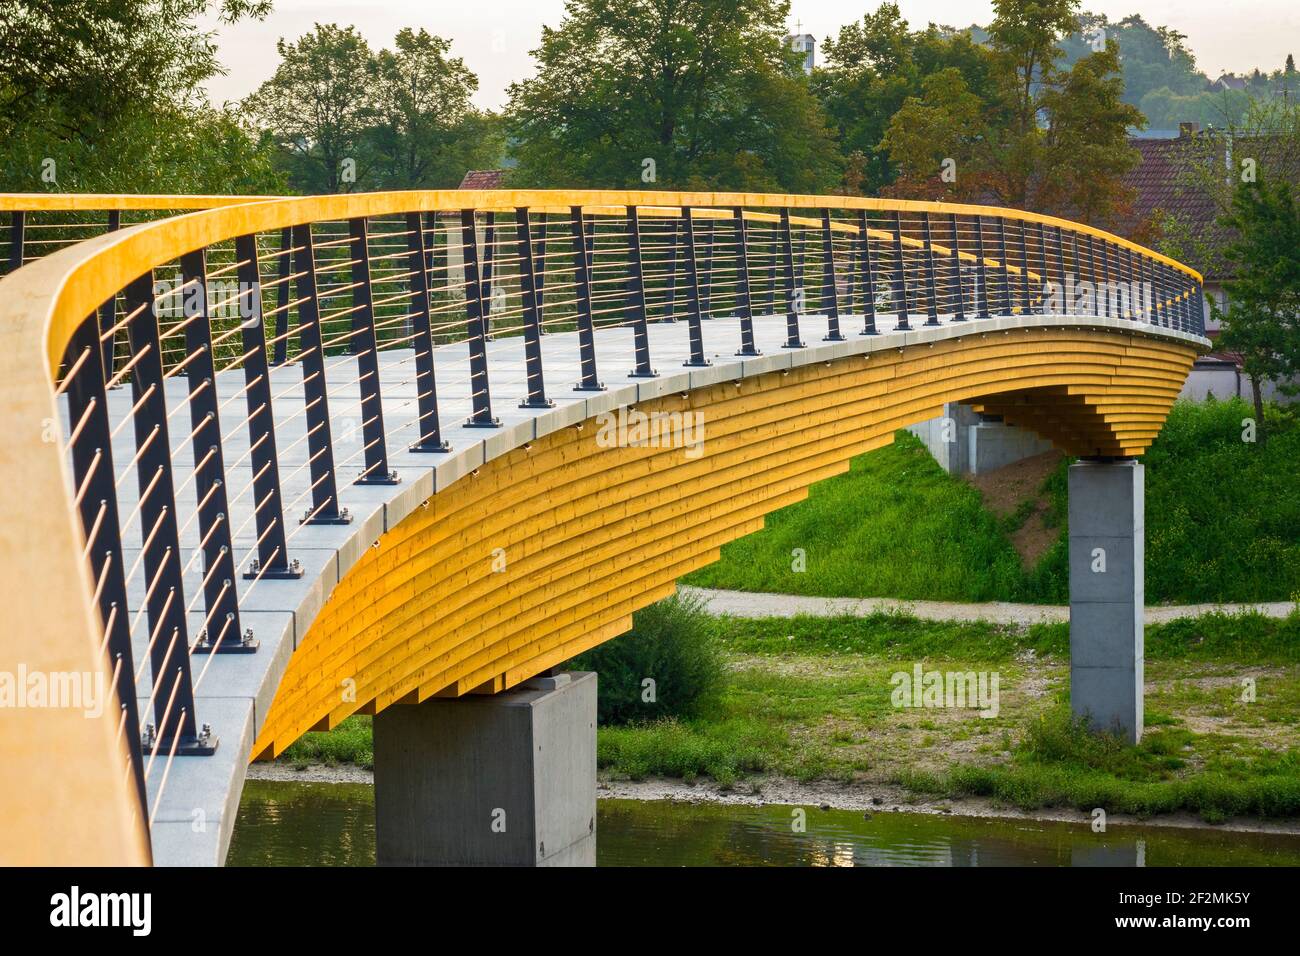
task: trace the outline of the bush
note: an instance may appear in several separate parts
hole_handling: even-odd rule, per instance
[[[598,716],[600,724],[621,724],[641,720],[694,716],[716,699],[723,679],[724,668],[713,631],[712,621],[694,597],[674,596],[633,614],[633,630],[575,658],[569,666],[599,673]],[[652,701],[644,701],[646,679],[654,680]]]

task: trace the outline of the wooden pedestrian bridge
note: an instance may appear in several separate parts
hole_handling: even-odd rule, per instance
[[[0,636],[0,863],[222,863],[248,765],[351,715],[514,689],[629,628],[632,612],[674,592],[676,580],[864,453],[957,400],[1041,434],[1069,454],[1104,464],[1139,457],[1156,436],[1204,340],[1201,276],[1176,261],[1092,227],[1005,208],[823,196],[667,192],[424,191],[280,198],[0,195],[0,260],[10,263],[0,287],[0,605],[7,619]]]

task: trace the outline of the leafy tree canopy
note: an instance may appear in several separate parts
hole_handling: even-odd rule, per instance
[[[813,191],[829,188],[838,178],[838,155],[823,113],[799,67],[800,56],[785,46],[786,0],[569,0],[561,26],[544,28],[534,77],[511,86],[507,122],[518,164],[516,180],[534,186],[632,186]]]
[[[201,15],[214,14],[224,22],[265,15],[271,4],[265,0],[49,0],[39,3],[11,0],[0,6],[0,187],[7,190],[268,191],[279,186],[264,152],[231,115],[208,106],[200,85],[221,72],[212,35],[197,24]]]
[[[929,199],[942,196],[991,202],[1018,208],[1067,214],[1085,222],[1111,224],[1125,212],[1132,198],[1122,179],[1140,158],[1126,142],[1128,128],[1145,124],[1139,110],[1124,102],[1117,47],[1114,39],[1065,68],[1060,43],[1078,23],[1078,0],[997,0],[986,47],[976,47],[984,62],[974,87],[961,70],[950,68],[923,79],[919,95],[910,95],[889,121],[880,145],[900,174],[890,193]]]
[[[450,42],[422,30],[404,29],[398,33],[392,50],[373,51],[354,26],[319,25],[292,44],[283,40],[277,45],[281,60],[274,75],[244,102],[253,123],[278,145],[281,164],[295,187],[313,193],[385,188],[435,188],[456,186],[468,167],[495,164],[503,146],[496,118],[473,107],[469,101],[479,82],[459,57],[450,56]]]

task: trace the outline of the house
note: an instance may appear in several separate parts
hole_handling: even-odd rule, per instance
[[[506,170],[501,169],[493,170],[473,170],[467,171],[458,188],[464,190],[490,190],[503,188]]]
[[[1223,73],[1216,80],[1208,82],[1208,89],[1210,92],[1235,91],[1245,91],[1247,87],[1247,83],[1246,79],[1230,73]]]
[[[1139,233],[1167,216],[1178,220],[1190,235],[1198,237],[1197,249],[1179,253],[1178,258],[1204,275],[1206,336],[1214,341],[1220,330],[1210,311],[1210,303],[1225,304],[1225,283],[1233,278],[1233,268],[1222,252],[1233,236],[1219,221],[1224,213],[1213,196],[1190,181],[1185,171],[1189,162],[1201,162],[1226,179],[1240,174],[1242,161],[1248,159],[1262,168],[1281,163],[1300,172],[1300,157],[1281,151],[1283,140],[1266,137],[1235,138],[1211,129],[1202,131],[1196,123],[1181,123],[1177,137],[1164,139],[1130,137],[1129,143],[1142,157],[1125,181],[1135,192],[1132,210],[1116,231],[1148,244],[1150,238]],[[1236,354],[1217,350],[1197,360],[1181,395],[1199,401],[1211,394],[1220,398],[1236,395],[1250,399],[1251,383],[1241,370],[1240,358]],[[1285,402],[1291,400],[1267,384],[1263,394],[1270,400]]]

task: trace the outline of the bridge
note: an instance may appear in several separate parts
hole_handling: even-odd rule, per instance
[[[1071,665],[1073,711],[1136,741],[1142,730],[1142,464],[1204,339],[1201,276],[1174,260],[1089,226],[1004,208],[822,196],[662,192],[430,191],[281,198],[0,196],[9,273],[0,282],[0,565],[0,602],[10,622],[0,635],[1,758],[11,784],[0,797],[4,862],[221,864],[228,845],[247,765],[354,714],[374,714],[380,862],[584,862],[594,847],[594,678],[559,670],[574,655],[628,630],[632,612],[674,592],[676,580],[864,453],[957,400],[1036,432],[1081,461],[1070,469]]]

